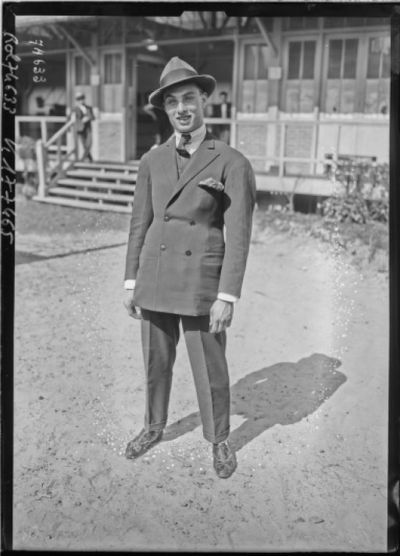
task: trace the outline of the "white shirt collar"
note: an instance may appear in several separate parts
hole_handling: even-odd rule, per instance
[[[206,129],[206,125],[203,123],[200,127],[190,133],[191,137],[191,142],[187,145],[186,150],[190,153],[188,154],[192,154],[197,150],[204,139],[206,135],[207,130]],[[178,146],[182,133],[175,130],[175,136],[176,146]]]

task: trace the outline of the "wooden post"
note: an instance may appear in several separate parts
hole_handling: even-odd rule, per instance
[[[61,142],[61,135],[57,140],[57,163],[60,171],[62,168],[61,169],[62,164],[62,159]]]
[[[282,179],[284,175],[284,160],[285,140],[286,126],[286,122],[281,122],[280,127],[280,138],[279,159],[279,177]]]
[[[41,139],[43,143],[46,143],[47,139],[47,122],[45,118],[44,118],[40,120],[41,132]]]
[[[318,151],[319,129],[320,122],[319,119],[319,109],[316,105],[314,108],[313,114],[314,118],[313,121],[312,150],[312,155],[314,159],[318,159]],[[310,168],[312,175],[315,175],[317,170],[317,162],[312,163]]]
[[[76,128],[76,125],[75,122],[71,129],[73,138],[74,149],[75,157],[74,155],[75,161],[77,161],[79,160],[79,147],[78,136]]]
[[[43,141],[39,140],[36,143],[36,152],[37,162],[38,178],[39,182],[38,187],[38,197],[43,199],[46,195],[46,169],[45,150]]]

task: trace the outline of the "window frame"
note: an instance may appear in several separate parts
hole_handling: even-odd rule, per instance
[[[300,91],[303,83],[313,83],[313,104],[314,108],[318,106],[319,98],[320,81],[319,74],[319,69],[321,62],[321,36],[318,28],[309,32],[300,31],[292,32],[285,31],[282,53],[282,60],[283,70],[282,83],[280,97],[280,109],[288,113],[287,95],[288,85],[293,87],[297,86]],[[301,77],[296,79],[289,77],[289,57],[290,43],[301,41],[302,45],[300,63]],[[315,42],[313,78],[303,78],[304,60],[304,42]],[[308,112],[299,111],[297,113],[312,113],[312,111]]]
[[[76,54],[75,52],[73,59],[73,73],[74,85],[78,87],[81,86],[89,86],[91,83],[90,79],[91,77],[91,69],[89,64],[81,54]],[[77,80],[77,63],[77,59],[81,60],[82,66],[83,67],[87,68],[87,82],[82,82]]]
[[[123,52],[120,50],[107,50],[102,53],[102,57],[103,81],[103,85],[109,86],[122,85],[123,83]],[[120,56],[120,72],[119,81],[106,81],[106,60],[107,56]]]
[[[263,39],[253,38],[255,39],[249,38],[241,42],[239,72],[240,82],[251,81],[255,84],[259,81],[265,81],[257,78],[249,79],[245,79],[245,70],[246,48],[253,46],[258,48],[258,54],[255,65],[255,75],[258,76],[259,70],[259,61],[262,56],[259,48],[267,47]],[[260,114],[255,109],[257,106],[257,87],[254,85],[252,104],[253,111],[247,113],[243,108],[243,87],[240,87],[238,91],[238,105],[237,112],[244,114]],[[265,79],[268,88],[268,71]],[[268,106],[265,112],[265,114],[268,110]],[[267,96],[269,92],[267,88]]]
[[[320,106],[322,112],[327,113],[327,93],[329,86],[328,71],[329,41],[337,39],[345,40],[353,38],[358,40],[358,49],[354,93],[354,108],[353,113],[359,113],[366,114],[366,103],[367,83],[368,79],[377,79],[367,77],[368,67],[369,44],[371,39],[382,37],[390,37],[390,28],[386,32],[381,29],[371,28],[366,29],[358,28],[347,29],[344,31],[335,31],[324,33],[324,55]],[[338,115],[346,113],[338,111]],[[389,78],[378,78],[381,79],[391,79]]]
[[[365,95],[365,85],[363,88],[362,77],[363,69],[365,65],[365,40],[369,35],[359,29],[358,32],[350,30],[343,32],[338,31],[325,33],[324,40],[324,54],[321,99],[320,104],[322,113],[334,113],[327,111],[327,95],[329,88],[329,81],[340,81],[342,91],[343,81],[354,81],[354,110],[350,113],[356,113],[363,112],[364,102],[364,98],[361,98],[363,89]],[[358,40],[357,55],[355,74],[355,78],[346,78],[342,76],[344,72],[344,53],[342,48],[341,71],[341,77],[335,78],[328,78],[329,62],[329,42],[332,40],[341,40],[344,47],[345,41],[350,39],[354,39]],[[339,109],[336,114],[346,114]]]

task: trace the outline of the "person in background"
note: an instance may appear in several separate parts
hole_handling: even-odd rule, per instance
[[[91,152],[92,144],[92,129],[91,122],[95,119],[92,107],[88,106],[85,102],[85,95],[81,92],[76,92],[76,105],[73,110],[73,114],[76,122],[76,129],[83,148],[83,154],[81,158],[83,161],[87,159],[90,162],[94,161],[93,160]]]
[[[167,63],[160,77],[160,87],[149,95],[149,103],[165,111],[175,132],[164,144],[146,152],[140,162],[135,189],[128,244],[124,287],[126,291],[124,303],[129,316],[141,320],[142,345],[146,375],[146,406],[143,430],[128,443],[125,456],[130,459],[137,459],[161,440],[166,426],[173,368],[181,326],[184,334],[197,393],[204,436],[212,445],[214,466],[217,476],[225,479],[231,476],[237,465],[235,453],[228,441],[230,429],[230,395],[228,367],[225,354],[226,330],[231,324],[235,302],[239,300],[248,254],[256,193],[254,173],[249,161],[239,152],[207,133],[204,121],[204,109],[208,96],[213,92],[216,82],[211,75],[199,75],[194,68],[176,56]]]
[[[231,103],[227,101],[228,97],[228,93],[226,91],[222,91],[219,93],[220,103],[216,104],[214,104],[213,109],[213,117],[226,118],[230,118],[231,116]]]
[[[42,96],[39,96],[35,97],[36,106],[36,110],[35,115],[40,115],[38,116],[45,115],[46,115],[46,109],[44,100]]]
[[[224,118],[226,119],[231,117],[231,104],[228,100],[228,93],[225,91],[221,91],[219,94],[220,102],[213,105],[213,112],[212,116],[215,118]],[[229,144],[230,138],[230,124],[218,124],[213,126],[213,133],[221,140]]]

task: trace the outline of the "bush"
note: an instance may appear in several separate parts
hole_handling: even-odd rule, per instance
[[[328,220],[338,222],[352,222],[364,224],[368,218],[368,207],[364,198],[359,194],[350,194],[345,196],[337,196],[331,197],[324,201],[322,205],[322,215]]]
[[[341,192],[329,198],[322,203],[322,214],[325,219],[337,222],[351,222],[363,224],[370,220],[382,222],[388,222],[389,208],[389,164],[378,164],[373,161],[360,161],[349,158],[344,160],[339,160],[331,172],[329,176],[341,185]]]

